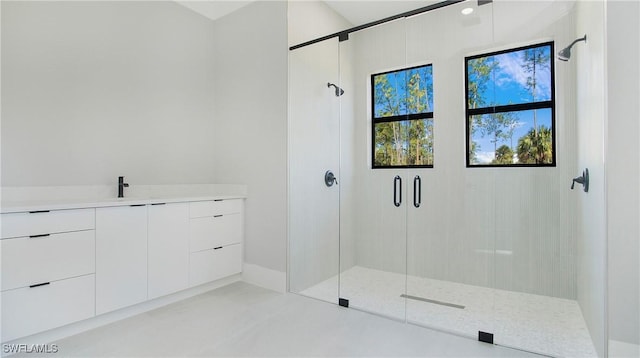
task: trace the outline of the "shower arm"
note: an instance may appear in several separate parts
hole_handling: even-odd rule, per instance
[[[570,49],[578,42],[583,41],[585,41],[586,43],[587,37],[586,35],[585,35],[581,38],[579,38],[575,40],[568,46],[566,47]]]

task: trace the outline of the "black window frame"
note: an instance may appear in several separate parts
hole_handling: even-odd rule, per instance
[[[396,169],[419,168],[433,168],[435,164],[423,165],[375,165],[375,143],[376,133],[375,129],[376,124],[395,122],[399,122],[411,120],[418,120],[429,119],[433,120],[434,116],[433,108],[430,112],[415,114],[409,114],[384,117],[375,117],[375,77],[381,75],[397,72],[407,71],[413,69],[425,67],[431,67],[431,72],[433,76],[433,64],[431,63],[403,68],[371,74],[370,78],[371,90],[371,141],[371,169]]]
[[[555,81],[555,59],[554,40],[545,42],[512,48],[465,57],[464,65],[465,69],[465,123],[466,141],[465,145],[466,151],[466,168],[507,168],[540,167],[557,167],[556,156],[556,130]],[[469,108],[469,70],[468,62],[474,59],[491,56],[520,51],[545,46],[550,46],[550,53],[551,99],[546,101],[541,101],[526,103],[482,107],[480,108]],[[478,115],[525,111],[539,109],[551,109],[552,156],[552,163],[546,163],[524,164],[520,163],[510,164],[471,164],[470,159],[470,146],[471,140],[470,121],[473,115]]]

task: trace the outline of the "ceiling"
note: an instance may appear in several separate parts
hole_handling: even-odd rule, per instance
[[[253,2],[254,1],[244,1],[236,0],[230,1],[210,0],[188,1],[175,0],[175,2],[192,10],[213,20],[217,19],[235,11]]]
[[[429,5],[441,1],[439,0],[349,0],[325,0],[324,2],[335,11],[341,15],[353,25],[356,26]],[[255,1],[266,1],[264,0],[210,0],[190,1],[176,0],[177,3],[184,6],[209,18],[215,20],[239,9]],[[305,1],[303,0],[291,0],[294,1]]]
[[[349,21],[352,25],[357,26],[416,9],[430,5],[442,1],[440,0],[396,0],[392,1],[368,0],[326,0],[325,3],[335,11]]]

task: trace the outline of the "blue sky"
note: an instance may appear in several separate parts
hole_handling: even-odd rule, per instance
[[[521,103],[550,100],[551,98],[551,80],[550,69],[548,66],[536,68],[536,86],[535,97],[533,97],[531,92],[526,88],[527,77],[532,76],[524,70],[522,66],[522,51],[520,51],[493,56],[498,65],[492,73],[493,81],[487,87],[486,97],[492,98],[487,103],[493,102],[498,105],[513,103]],[[544,49],[544,55],[549,56],[550,48],[547,45]]]

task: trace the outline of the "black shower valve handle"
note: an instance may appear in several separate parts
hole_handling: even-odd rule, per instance
[[[589,188],[589,173],[588,169],[585,169],[582,174],[583,175],[572,179],[571,190],[573,190],[575,186],[575,182],[576,183],[583,185],[583,188],[584,192],[588,192]]]

